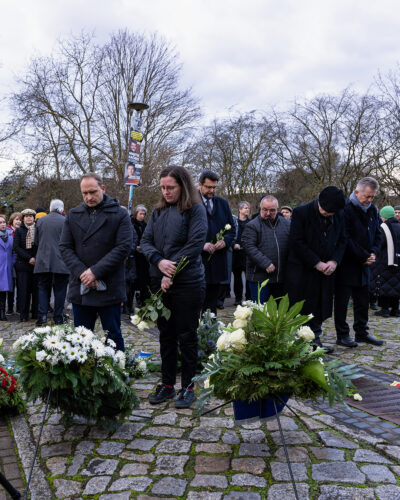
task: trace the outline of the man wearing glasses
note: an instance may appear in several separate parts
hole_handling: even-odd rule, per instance
[[[252,300],[257,302],[258,296],[258,284],[268,279],[268,285],[261,290],[261,303],[266,302],[271,294],[276,298],[281,297],[284,293],[284,289],[285,269],[288,251],[288,242],[290,226],[290,220],[278,215],[279,204],[277,199],[270,195],[262,197],[260,204],[260,211],[259,215],[247,224],[244,230],[242,240],[247,259],[246,260],[246,279],[248,280]]]

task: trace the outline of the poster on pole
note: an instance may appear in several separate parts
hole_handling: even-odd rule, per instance
[[[141,126],[141,118],[137,116],[134,124],[134,128],[130,128],[130,135],[128,147],[128,160],[125,165],[125,170],[124,179],[125,185],[135,186],[139,186],[141,182],[141,175],[143,166],[140,162],[140,155],[143,138],[142,133],[138,130]]]

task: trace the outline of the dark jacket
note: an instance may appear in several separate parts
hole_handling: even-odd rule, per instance
[[[348,199],[344,210],[345,224],[348,241],[345,253],[341,265],[338,269],[336,279],[337,283],[342,285],[359,287],[369,285],[370,266],[365,264],[371,253],[378,255],[382,240],[382,235],[380,229],[381,220],[375,206],[371,205],[366,213],[359,207],[356,206]]]
[[[61,237],[60,248],[63,259],[70,272],[68,299],[74,304],[80,304],[84,306],[96,306],[100,307],[117,304],[126,300],[125,287],[125,260],[133,245],[132,235],[133,231],[127,211],[119,206],[119,201],[104,194],[103,203],[96,207],[96,216],[92,223],[88,207],[84,204],[70,210],[66,218]],[[106,284],[107,289],[103,291],[92,290],[82,296],[80,292],[80,275],[89,267],[97,278]]]
[[[35,244],[32,245],[32,248],[28,249],[26,247],[26,238],[28,230],[24,223],[22,222],[19,228],[15,229],[13,244],[13,251],[17,256],[15,266],[16,271],[26,271],[33,272],[35,266],[28,263],[31,258],[36,256],[37,248]]]
[[[236,236],[232,246],[233,251],[232,260],[232,270],[245,270],[246,266],[246,256],[245,252],[242,237],[243,239],[243,232],[246,225],[250,220],[249,218],[242,220],[238,218],[234,218],[236,223]],[[236,244],[240,245],[241,249],[235,249],[234,246]]]
[[[146,289],[149,285],[149,265],[147,260],[142,251],[135,251],[136,271],[136,278],[135,285],[136,289]],[[134,229],[138,239],[136,246],[140,246],[142,237],[147,225],[145,221],[139,221],[132,215],[131,219]]]
[[[220,250],[215,251],[210,258],[210,253],[206,252],[202,252],[203,263],[205,268],[206,284],[218,284],[227,281],[229,278],[228,274],[227,253],[227,249],[232,246],[235,236],[235,223],[227,201],[217,196],[212,197],[213,206],[212,215],[207,213],[208,228],[206,242],[217,243],[216,234],[228,224],[231,226],[231,230],[226,231],[223,238],[227,247]]]
[[[288,245],[290,226],[290,221],[281,217],[276,217],[273,223],[267,220],[263,220],[259,214],[255,219],[251,220],[246,226],[243,233],[242,242],[247,257],[246,262],[246,280],[254,282],[261,282],[268,278],[271,283],[283,283],[285,279],[285,274],[288,251]],[[273,263],[276,270],[272,273],[267,273],[266,269]]]
[[[382,230],[382,235],[383,239],[381,249],[379,253],[375,264],[371,265],[371,273],[370,292],[379,297],[400,297],[400,259],[396,259],[396,266],[392,265],[388,266],[388,258],[387,239],[384,232]],[[394,247],[394,252],[400,257],[400,223],[395,217],[388,219],[385,223],[389,228],[393,239]]]
[[[37,248],[36,260],[34,269],[34,273],[48,273],[69,274],[69,271],[62,259],[59,244],[60,239],[65,219],[64,216],[57,212],[52,212],[47,215],[39,219],[36,224],[35,237],[35,244]]]
[[[331,260],[337,262],[339,269],[346,246],[346,235],[343,211],[340,211],[325,221],[319,213],[317,199],[295,208],[292,215],[289,242],[289,252],[287,265],[285,285],[292,305],[301,300],[305,300],[302,313],[307,314],[312,314],[322,321],[331,316],[333,299],[335,271],[332,275],[326,276],[314,267],[321,261],[326,262]],[[326,227],[324,222],[329,222]]]
[[[188,257],[189,263],[174,279],[174,286],[186,283],[204,282],[204,270],[201,258],[201,252],[206,240],[207,227],[206,210],[200,203],[195,203],[192,208],[181,214],[175,205],[170,205],[161,210],[153,210],[141,240],[141,247],[144,254],[150,263],[150,277],[161,280],[163,275],[157,265],[160,260],[165,259],[177,262],[184,256]]]

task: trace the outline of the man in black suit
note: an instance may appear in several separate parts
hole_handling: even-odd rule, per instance
[[[217,303],[220,284],[228,280],[227,250],[233,243],[235,236],[235,224],[227,200],[214,195],[219,180],[219,176],[210,170],[204,170],[200,176],[199,181],[199,191],[207,212],[208,226],[207,238],[202,253],[203,264],[205,268],[206,286],[206,295],[203,310],[210,309],[213,313],[217,313]],[[217,234],[222,230],[224,230],[223,239],[217,242]],[[230,229],[223,229],[229,224]]]
[[[348,237],[348,242],[342,264],[338,270],[335,288],[335,326],[337,334],[337,344],[347,347],[356,347],[358,342],[363,342],[379,346],[383,344],[383,340],[375,338],[368,331],[369,284],[370,274],[369,266],[374,263],[381,246],[382,236],[380,230],[381,221],[377,209],[372,203],[380,184],[372,177],[367,177],[360,180],[346,204],[344,211],[345,224]],[[353,298],[355,342],[349,336],[350,329],[346,320],[348,304],[350,296]]]
[[[318,198],[308,203],[295,208],[293,212],[289,237],[289,255],[286,270],[286,279],[285,284],[292,305],[301,300],[305,301],[302,312],[313,316],[307,324],[315,334],[314,345],[321,347],[322,322],[332,315],[335,270],[342,260],[346,245],[346,241],[343,211],[345,203],[345,197],[343,191],[334,186],[329,186],[321,191]],[[333,352],[332,348],[325,348],[327,352]]]

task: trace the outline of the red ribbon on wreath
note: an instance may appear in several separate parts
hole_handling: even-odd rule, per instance
[[[9,375],[0,365],[0,373],[3,375],[2,379],[3,378],[1,386],[5,389],[7,385],[8,381],[9,378],[11,381],[10,388],[9,386],[7,390],[6,388],[6,392],[10,394],[14,392],[17,383],[16,382],[15,378],[11,375]]]

